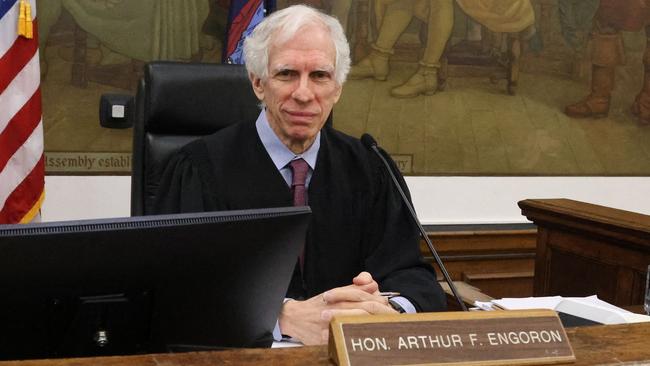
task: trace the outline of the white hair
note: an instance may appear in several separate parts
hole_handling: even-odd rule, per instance
[[[294,5],[273,13],[256,26],[251,34],[244,40],[244,55],[247,71],[262,79],[266,79],[268,75],[268,55],[271,42],[284,42],[294,37],[301,28],[316,23],[324,26],[328,31],[336,51],[335,70],[335,80],[340,86],[344,83],[350,68],[350,49],[342,27],[337,19],[306,5]]]

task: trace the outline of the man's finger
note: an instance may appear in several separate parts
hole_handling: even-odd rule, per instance
[[[340,302],[330,305],[329,306],[329,310],[350,309],[360,309],[370,314],[393,314],[397,312],[389,305],[381,303],[376,301],[364,301],[362,302]]]
[[[374,280],[371,274],[367,272],[363,271],[353,278],[353,284],[361,286],[362,285],[371,284]]]
[[[364,291],[372,294],[376,294],[379,290],[379,286],[370,273],[364,271],[360,273],[360,274],[353,278],[353,285],[358,287]]]
[[[377,302],[386,305],[388,304],[388,299],[384,297],[369,293],[359,288],[347,286],[330,290],[323,294],[323,299],[326,303],[331,304],[339,302]]]

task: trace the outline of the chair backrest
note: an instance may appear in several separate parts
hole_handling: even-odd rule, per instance
[[[220,129],[236,122],[255,120],[260,112],[258,100],[253,92],[244,65],[190,63],[168,62],[153,62],[145,65],[144,76],[139,85],[136,97],[136,113],[133,136],[133,151],[131,197],[131,216],[156,214],[152,210],[161,176],[170,158],[180,147],[197,138],[214,133]]]

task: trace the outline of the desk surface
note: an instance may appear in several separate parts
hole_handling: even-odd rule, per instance
[[[235,365],[264,365],[268,364],[287,365],[331,365],[328,355],[326,346],[274,349],[246,349],[215,352],[206,352],[109,357],[99,358],[71,359],[27,361],[0,362],[0,365],[33,366],[77,366],[86,365],[109,366],[125,365],[136,366],[152,366],[156,365],[177,366],[202,366],[228,364]],[[650,348],[648,342],[650,335],[650,323],[586,327],[578,328],[568,328],[567,332],[577,358],[575,365],[618,365],[629,364],[633,361],[643,361],[650,362]]]

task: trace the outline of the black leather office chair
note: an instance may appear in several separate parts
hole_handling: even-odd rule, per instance
[[[131,216],[156,214],[152,211],[161,175],[170,158],[180,147],[201,136],[212,134],[218,130],[233,123],[256,119],[260,111],[259,102],[252,90],[245,68],[240,65],[164,62],[155,62],[145,65],[144,76],[139,85],[136,100],[136,112],[134,125],[131,197]]]

